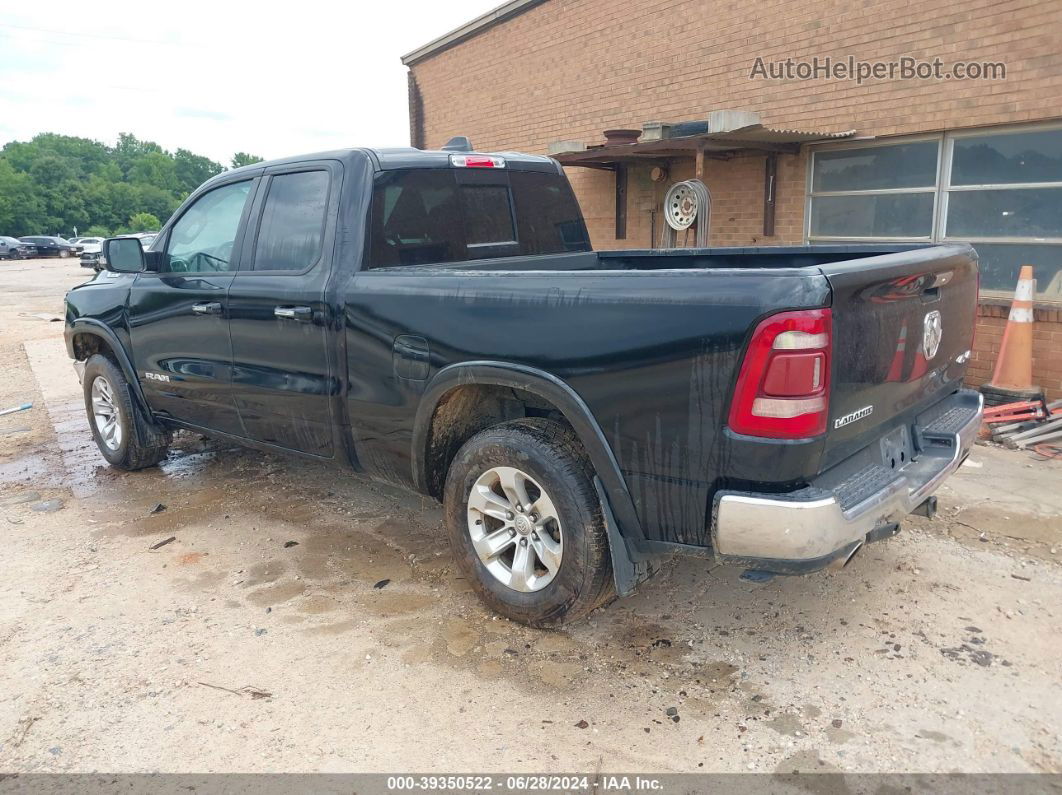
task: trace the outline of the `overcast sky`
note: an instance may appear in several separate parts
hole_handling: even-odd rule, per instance
[[[347,146],[408,145],[406,70],[399,57],[496,6],[500,0],[346,2],[315,0],[255,3],[191,0],[164,4],[110,0],[96,3],[28,0],[6,4],[0,19],[0,145],[47,131],[94,138],[113,145],[119,132],[129,132],[173,150],[181,146],[227,164],[235,150],[270,158]]]

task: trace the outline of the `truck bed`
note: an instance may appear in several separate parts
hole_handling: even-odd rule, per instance
[[[435,265],[382,268],[356,274],[347,296],[349,323],[373,323],[364,330],[382,340],[409,333],[422,340],[431,372],[460,363],[505,361],[548,373],[572,387],[591,410],[623,474],[644,531],[651,539],[695,546],[709,545],[709,505],[718,489],[737,488],[782,492],[802,487],[828,468],[905,424],[958,388],[972,332],[977,257],[968,245],[941,246],[859,246],[588,252]],[[784,440],[742,436],[727,428],[727,414],[743,352],[757,323],[772,312],[833,306],[835,314],[834,382],[827,433],[808,439]],[[375,465],[398,473],[409,469],[407,430],[385,416],[377,427],[354,428],[358,447],[373,452]],[[351,416],[367,416],[364,401],[380,402],[380,386],[371,375],[386,365],[365,359],[369,352],[350,349]],[[940,357],[928,368],[916,356],[929,297],[944,310],[946,331]],[[417,385],[397,378],[390,397],[398,417],[403,404],[417,402]],[[858,420],[834,426],[837,420],[871,404],[875,408]],[[949,272],[948,284],[934,294],[920,292]],[[902,334],[911,340],[897,363],[896,352]]]

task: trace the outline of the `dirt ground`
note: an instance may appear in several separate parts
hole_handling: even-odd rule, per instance
[[[940,493],[941,515],[934,521],[911,519],[897,538],[867,548],[843,571],[754,583],[739,579],[742,571],[692,559],[674,560],[633,598],[616,602],[563,632],[536,632],[494,617],[481,606],[451,564],[436,504],[344,471],[182,435],[162,468],[127,475],[107,469],[89,438],[79,386],[62,344],[62,293],[90,274],[69,261],[0,262],[0,408],[33,401],[33,409],[0,418],[0,770],[141,772],[386,771],[907,771],[1062,772],[1062,462],[983,446]]]

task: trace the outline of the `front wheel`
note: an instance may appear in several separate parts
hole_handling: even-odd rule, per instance
[[[601,508],[592,481],[592,468],[570,428],[538,417],[499,424],[476,435],[459,450],[449,470],[444,493],[445,519],[456,561],[480,597],[491,608],[509,619],[535,627],[553,627],[581,618],[614,596],[611,563]]]
[[[103,457],[114,467],[125,470],[137,470],[156,465],[166,457],[171,435],[158,428],[142,415],[132,399],[129,386],[121,369],[110,359],[97,353],[86,362],[83,381],[85,403],[92,435]]]
[[[59,251],[59,257],[64,259],[69,257],[71,253],[67,250],[63,249]]]

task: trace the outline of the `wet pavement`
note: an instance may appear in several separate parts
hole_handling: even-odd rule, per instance
[[[620,600],[561,632],[537,632],[497,618],[482,607],[451,563],[438,505],[429,500],[335,467],[259,453],[188,434],[179,435],[169,458],[157,469],[122,474],[107,467],[91,442],[75,375],[63,350],[60,324],[33,316],[61,314],[63,290],[85,276],[68,263],[48,262],[8,270],[0,305],[0,351],[8,365],[0,406],[33,400],[33,410],[0,418],[0,528],[4,528],[4,574],[0,584],[0,771],[472,771],[627,770],[650,771],[1061,771],[1062,761],[1062,573],[1057,552],[1062,538],[1061,465],[984,447],[941,494],[941,520],[915,520],[898,538],[869,547],[843,571],[757,583],[703,559],[674,560],[633,598]],[[53,511],[33,509],[58,499]]]

